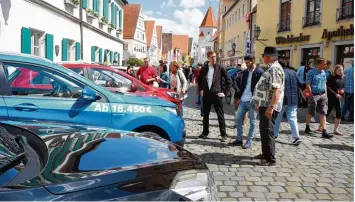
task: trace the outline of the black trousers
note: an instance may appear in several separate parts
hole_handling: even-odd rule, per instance
[[[341,119],[341,111],[340,100],[335,97],[335,95],[329,95],[328,93],[328,109],[327,114],[326,116],[328,117],[332,111],[333,108],[335,108],[336,112],[336,117],[337,119]]]
[[[267,109],[267,107],[260,107],[259,110],[259,118],[260,120],[259,127],[261,139],[262,151],[264,158],[270,162],[276,162],[275,153],[275,145],[274,128],[275,122],[278,112],[274,111],[273,115],[271,119],[268,119],[265,115],[265,113]]]
[[[204,95],[203,98],[203,133],[204,135],[208,135],[209,133],[209,117],[211,109],[212,104],[213,105],[216,113],[217,113],[218,120],[221,136],[227,136],[225,127],[225,123],[224,112],[223,107],[222,98],[217,96],[218,95]]]
[[[354,119],[354,93],[347,93],[345,92],[344,104],[342,116],[345,120],[345,116],[348,110],[349,112],[350,110],[350,113],[348,117],[349,121],[350,120]]]

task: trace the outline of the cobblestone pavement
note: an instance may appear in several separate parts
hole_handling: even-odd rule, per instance
[[[341,137],[337,136],[330,140],[322,139],[319,133],[308,135],[303,133],[305,126],[305,109],[298,109],[300,135],[303,142],[298,146],[291,145],[290,128],[286,120],[282,122],[280,135],[276,142],[276,148],[277,164],[272,167],[263,167],[256,165],[257,160],[252,157],[261,153],[261,147],[259,129],[259,121],[257,121],[256,132],[252,148],[244,151],[241,147],[231,146],[221,142],[216,113],[212,112],[210,116],[210,132],[209,139],[205,140],[196,138],[202,131],[202,124],[199,109],[194,106],[196,98],[193,87],[189,92],[189,96],[184,102],[184,117],[186,122],[187,136],[185,148],[202,158],[208,165],[214,176],[218,189],[218,194],[221,200],[226,201],[231,200],[248,201],[282,200],[313,201],[318,200],[347,201],[354,200],[354,124],[341,124],[340,131],[345,135]],[[225,104],[225,114],[229,142],[235,139],[234,120],[234,110],[232,106]],[[333,120],[329,120],[328,131],[333,131]],[[248,123],[244,127],[244,138],[249,128]],[[310,125],[314,130],[318,127],[318,123]]]

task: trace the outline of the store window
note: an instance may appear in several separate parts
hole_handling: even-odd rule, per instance
[[[337,20],[349,19],[354,18],[354,0],[341,0],[341,4],[340,8],[337,9]]]
[[[290,31],[291,26],[291,0],[281,0],[280,13],[280,21],[278,25],[278,32]]]
[[[303,27],[307,27],[321,24],[321,0],[307,0],[306,9],[306,15],[303,19]]]
[[[312,63],[312,67],[315,67],[316,65],[316,59],[320,57],[320,48],[318,47],[314,47],[316,48],[306,48],[302,49],[302,58],[303,60],[301,61],[305,61],[307,64],[308,62]]]
[[[31,54],[34,55],[42,57],[45,57],[45,36],[44,32],[32,29],[31,32]]]
[[[341,45],[337,46],[337,50],[336,62],[338,64],[342,64],[346,70],[349,66],[350,68],[354,61],[354,44],[350,44],[348,45]]]
[[[290,50],[279,50],[278,52],[278,56],[279,60],[284,62],[286,65],[290,65],[291,64],[290,61],[290,57],[291,53],[290,55]]]

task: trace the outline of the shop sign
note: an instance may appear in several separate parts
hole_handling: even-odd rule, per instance
[[[344,29],[344,27],[342,26],[335,31],[329,31],[326,29],[323,30],[322,39],[326,39],[331,40],[331,38],[335,37],[339,37],[352,36],[354,35],[354,29],[353,24],[350,24],[350,28],[348,29]]]
[[[310,37],[310,35],[303,35],[301,32],[300,35],[295,37],[296,36],[291,35],[287,35],[287,37],[277,37],[275,38],[276,42],[276,44],[280,44],[291,43],[300,42],[309,41]]]

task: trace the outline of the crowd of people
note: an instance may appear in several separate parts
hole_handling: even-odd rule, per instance
[[[171,62],[169,68],[166,63],[161,62],[158,71],[149,65],[149,59],[145,58],[145,64],[140,68],[135,76],[148,85],[170,88],[181,95],[181,99],[184,99],[190,83],[195,83],[197,99],[196,105],[200,107],[203,121],[203,131],[199,138],[207,139],[209,134],[209,117],[212,105],[217,115],[221,138],[221,142],[227,142],[227,137],[223,105],[223,98],[231,93],[234,87],[234,105],[236,112],[236,121],[235,140],[228,144],[246,149],[252,147],[256,124],[257,114],[259,115],[259,127],[261,139],[262,153],[255,158],[260,159],[260,165],[270,166],[276,164],[275,149],[275,140],[279,135],[281,121],[285,115],[290,125],[292,137],[292,144],[298,145],[302,142],[300,135],[297,116],[297,110],[300,104],[308,108],[305,133],[313,133],[310,124],[318,111],[320,118],[320,124],[317,130],[322,133],[322,138],[331,138],[335,135],[342,135],[339,130],[340,121],[354,122],[354,65],[344,70],[343,65],[339,64],[332,68],[332,62],[323,58],[318,58],[314,65],[310,62],[302,62],[297,71],[287,63],[278,59],[278,54],[275,47],[266,47],[262,56],[266,67],[260,67],[255,64],[255,58],[248,55],[244,57],[244,66],[238,64],[235,78],[231,78],[224,67],[216,63],[216,53],[212,51],[207,52],[208,60],[203,64],[198,64],[197,68],[188,67],[184,65],[180,66],[177,62]],[[327,131],[327,119],[335,108],[335,118],[333,130],[333,135]],[[243,140],[243,126],[248,112],[249,129],[245,144]]]

